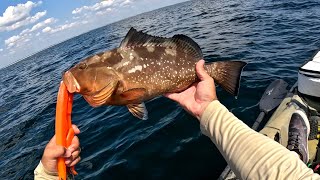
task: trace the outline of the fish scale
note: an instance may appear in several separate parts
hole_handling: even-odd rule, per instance
[[[85,59],[70,69],[64,74],[63,79],[69,91],[81,94],[89,104],[95,107],[103,105],[126,105],[131,113],[135,116],[141,119],[148,119],[148,114],[144,102],[165,93],[174,92],[180,92],[186,89],[198,80],[195,70],[195,65],[199,60],[203,58],[201,50],[198,44],[190,38],[184,35],[175,35],[170,38],[158,37],[149,35],[131,28],[118,48],[109,51],[103,52]],[[241,72],[246,63],[241,61],[221,61],[210,63],[204,66],[209,75],[225,90],[235,96],[238,94]]]
[[[176,63],[184,65],[182,58],[179,58],[180,62],[177,62],[171,59],[175,56],[165,54],[165,48],[162,48],[162,51],[157,49],[158,53],[154,53],[154,48],[151,52],[148,48],[152,47],[154,46],[148,46],[146,47],[138,47],[138,50],[134,49],[120,51],[120,55],[123,51],[126,55],[129,51],[130,54],[134,51],[136,55],[132,59],[130,63],[126,64],[125,63],[130,61],[126,61],[118,70],[124,75],[124,80],[132,80],[140,85],[142,84],[147,85],[155,83],[156,84],[148,88],[151,91],[156,89],[159,91],[162,87],[166,88],[164,90],[168,89],[167,87],[167,83],[170,83],[179,76],[174,73],[172,75],[171,72],[174,71],[173,65],[174,67]],[[182,66],[181,70],[178,72],[180,76],[184,76],[184,67]],[[143,74],[145,77],[138,77],[138,74]],[[193,77],[195,77],[194,71],[192,73]],[[154,55],[150,57],[150,53]],[[173,61],[175,63],[169,63]],[[185,71],[190,72],[191,71]]]

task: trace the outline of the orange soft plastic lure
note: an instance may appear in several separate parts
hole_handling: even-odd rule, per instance
[[[57,145],[60,145],[65,147],[66,148],[70,146],[73,138],[74,136],[74,131],[72,127],[71,117],[72,109],[73,98],[73,94],[69,93],[64,83],[62,82],[61,81],[60,85],[57,98],[56,111],[55,129],[56,141]],[[65,159],[62,157],[58,159],[58,163],[57,168],[58,170],[59,180],[66,180],[67,178],[67,168],[65,163]],[[70,171],[73,175],[77,175],[77,172],[73,169],[75,168],[71,166]]]

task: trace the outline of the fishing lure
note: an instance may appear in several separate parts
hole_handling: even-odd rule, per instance
[[[60,145],[65,147],[66,148],[70,146],[73,138],[74,136],[74,131],[72,127],[71,118],[72,107],[73,99],[73,94],[68,92],[67,88],[63,82],[61,82],[60,85],[57,98],[56,111],[55,129],[56,141],[57,145]],[[74,175],[77,175],[77,173],[74,169],[74,167],[70,167],[69,172],[67,172],[67,168],[65,163],[65,159],[63,157],[59,157],[61,158],[58,158],[58,163],[57,165],[59,180],[66,180],[67,178],[67,173]]]

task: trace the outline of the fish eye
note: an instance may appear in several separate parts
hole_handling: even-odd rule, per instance
[[[82,70],[86,69],[87,68],[87,64],[86,63],[82,63],[78,65],[80,66],[78,68]]]

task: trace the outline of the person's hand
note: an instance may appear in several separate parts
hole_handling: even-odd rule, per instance
[[[207,73],[204,68],[204,60],[200,60],[196,65],[196,72],[200,82],[195,83],[190,87],[184,91],[179,93],[171,93],[165,94],[165,96],[179,103],[183,108],[194,116],[200,119],[202,114],[207,106],[214,100],[217,100],[216,91],[214,81]]]
[[[48,143],[44,151],[41,161],[45,169],[50,172],[57,172],[57,161],[58,157],[64,157],[66,165],[69,167],[76,165],[80,160],[80,153],[81,149],[80,148],[80,144],[79,140],[77,136],[74,136],[74,137],[71,144],[67,149],[62,146],[56,144],[56,138],[54,135],[51,140]],[[74,128],[75,135],[79,134],[81,132],[80,131],[76,125],[72,125],[73,130]]]

